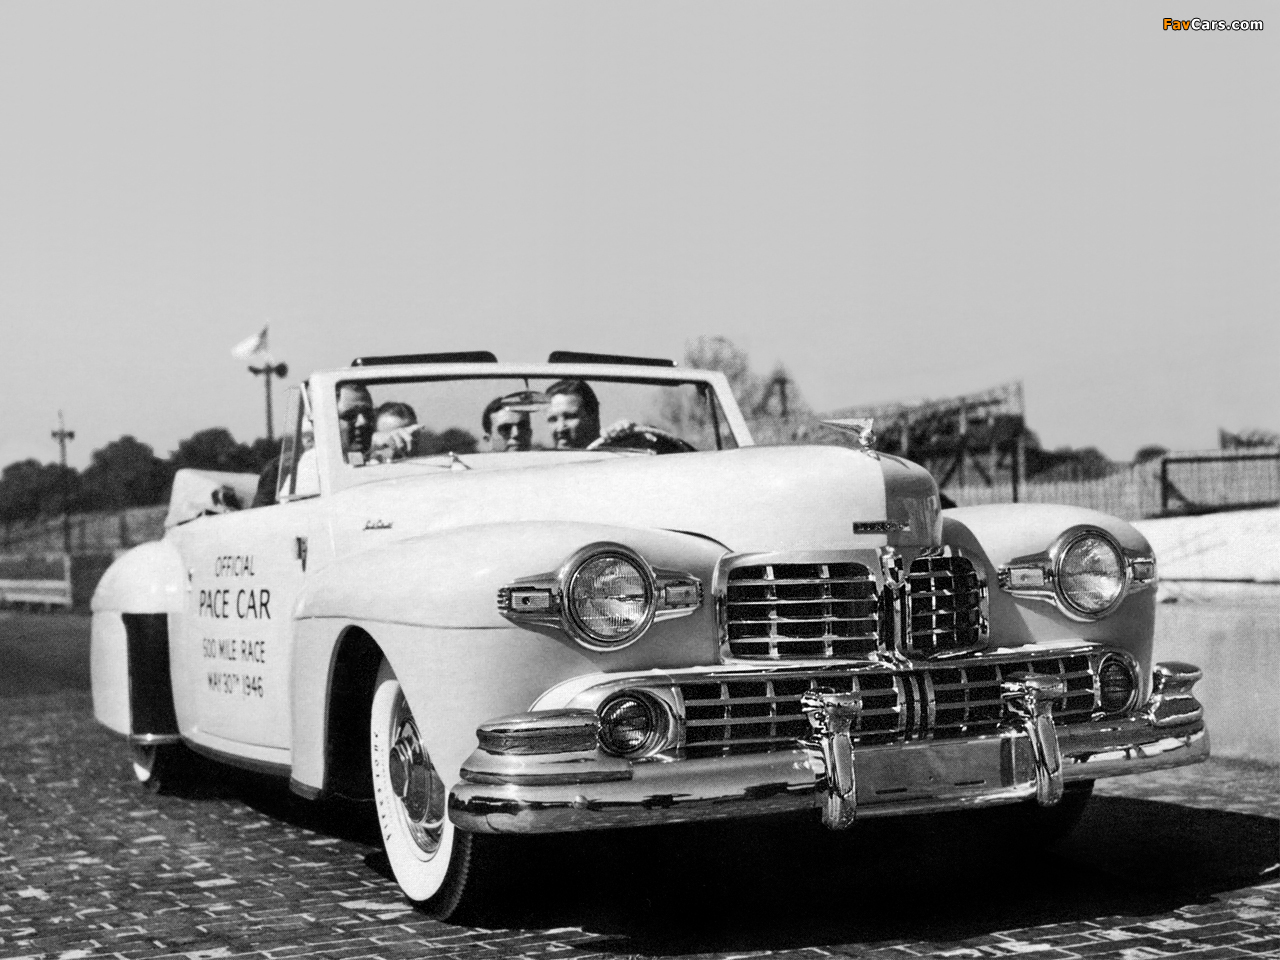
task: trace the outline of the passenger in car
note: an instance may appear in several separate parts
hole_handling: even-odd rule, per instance
[[[418,425],[416,413],[409,404],[397,401],[388,401],[378,407],[375,416],[375,429],[371,444],[370,460],[377,462],[387,462],[413,455],[415,438],[422,428]]]
[[[510,408],[509,404],[525,397],[525,393],[498,396],[488,404],[482,413],[483,443],[490,445],[491,452],[528,451],[532,445],[532,429],[529,413]]]
[[[600,437],[599,402],[593,390],[585,381],[578,379],[563,379],[551,385],[546,392],[550,399],[547,420],[551,430],[551,438],[555,449],[584,449]]]

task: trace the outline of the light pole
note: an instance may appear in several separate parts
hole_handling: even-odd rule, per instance
[[[255,375],[264,376],[265,394],[266,426],[266,435],[269,443],[274,441],[273,424],[272,393],[271,383],[272,377],[283,378],[288,375],[288,368],[286,363],[273,364],[269,355],[262,367],[249,366],[248,370]]]
[[[74,439],[76,433],[66,429],[63,416],[63,410],[58,410],[59,429],[51,433],[52,437],[58,441],[60,449],[60,467],[59,482],[63,513],[63,527],[64,551],[69,554],[71,550],[67,474],[67,463],[66,450],[67,442]]]

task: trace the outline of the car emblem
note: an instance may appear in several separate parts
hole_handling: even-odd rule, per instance
[[[848,419],[830,419],[822,420],[821,423],[838,431],[853,435],[860,449],[872,453],[875,441],[875,435],[873,431],[874,422],[873,418],[850,418]]]
[[[852,525],[854,534],[884,534],[898,532],[909,531],[910,525],[908,521],[885,520],[886,521],[853,521]]]
[[[391,529],[393,524],[390,522],[379,519],[372,519],[367,521],[363,528],[365,531],[376,530]]]

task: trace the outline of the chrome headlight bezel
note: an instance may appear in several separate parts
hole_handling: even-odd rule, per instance
[[[997,582],[1003,591],[1015,597],[1045,601],[1053,604],[1067,617],[1078,622],[1094,622],[1114,613],[1131,593],[1154,587],[1156,583],[1156,563],[1152,555],[1124,548],[1115,536],[1101,527],[1089,523],[1070,527],[1058,535],[1046,550],[1041,553],[1017,558],[997,569]],[[1117,596],[1106,607],[1096,611],[1082,609],[1069,599],[1062,585],[1062,565],[1070,549],[1089,537],[1102,540],[1113,550],[1120,561],[1122,580]]]
[[[1092,620],[1100,619],[1112,613],[1123,601],[1129,584],[1130,574],[1123,549],[1114,537],[1101,530],[1095,528],[1081,531],[1069,538],[1060,538],[1055,542],[1053,554],[1054,588],[1061,605],[1083,619]],[[1117,575],[1115,595],[1107,604],[1095,609],[1084,607],[1072,600],[1064,580],[1063,568],[1072,551],[1088,541],[1100,542],[1113,552],[1116,561]]]
[[[576,553],[567,563],[561,577],[562,617],[566,629],[578,643],[590,649],[608,651],[621,649],[635,642],[646,632],[653,621],[656,610],[656,576],[645,560],[634,551],[619,544],[600,549],[587,548]],[[644,592],[644,609],[632,627],[615,638],[606,637],[592,631],[579,614],[575,592],[579,585],[581,574],[588,564],[604,559],[612,559],[627,564],[638,573]]]
[[[497,599],[499,614],[519,625],[554,629],[569,636],[582,647],[597,652],[612,652],[626,648],[641,638],[655,622],[690,615],[702,605],[703,583],[691,574],[654,567],[635,550],[620,543],[601,541],[579,548],[553,572],[522,578],[499,589]],[[591,631],[574,609],[573,592],[577,577],[587,564],[604,557],[612,557],[625,562],[635,568],[644,584],[646,609],[633,627],[617,638],[604,638]]]

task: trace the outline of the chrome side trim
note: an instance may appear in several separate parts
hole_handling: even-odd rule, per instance
[[[555,711],[538,711],[498,718],[482,723],[476,732],[480,748],[490,753],[513,755],[539,755],[592,751],[596,748],[599,722],[596,712],[588,710],[559,710]]]

